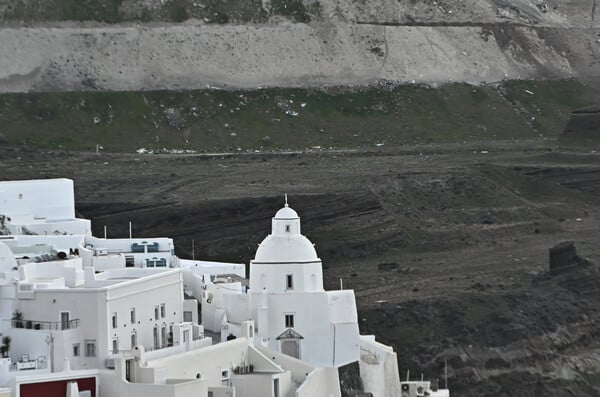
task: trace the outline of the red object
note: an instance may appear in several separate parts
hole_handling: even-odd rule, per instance
[[[65,397],[68,383],[74,381],[78,382],[79,392],[88,390],[91,391],[91,396],[96,397],[96,377],[91,377],[89,378],[75,379],[61,380],[37,383],[23,384],[20,385],[20,397]]]

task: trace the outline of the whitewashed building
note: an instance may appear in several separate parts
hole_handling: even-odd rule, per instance
[[[358,365],[366,392],[376,397],[448,397],[448,390],[432,390],[428,382],[399,382],[396,354],[392,349],[376,342],[374,336],[359,336],[355,298],[352,290],[324,291],[322,265],[313,244],[301,233],[300,216],[286,204],[272,219],[271,232],[260,245],[250,265],[250,278],[246,279],[246,265],[180,259],[175,256],[173,241],[168,238],[137,238],[113,239],[92,237],[90,221],[75,218],[73,183],[66,179],[53,180],[0,182],[0,327],[2,346],[0,353],[0,396],[99,397],[298,397],[341,397],[339,369],[349,364]]]

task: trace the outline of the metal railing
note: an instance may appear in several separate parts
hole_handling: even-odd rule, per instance
[[[75,319],[67,321],[61,321],[53,322],[32,320],[20,319],[14,319],[14,317],[11,321],[12,328],[19,328],[39,330],[62,330],[73,329],[79,327],[79,319]]]

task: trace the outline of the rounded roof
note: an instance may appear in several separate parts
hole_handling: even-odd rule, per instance
[[[254,262],[259,263],[300,263],[320,261],[315,250],[314,246],[309,239],[300,234],[300,219],[296,211],[288,206],[286,197],[286,205],[278,211],[273,218],[272,233],[265,238],[258,247],[255,257]],[[287,232],[282,232],[282,226],[286,226]]]
[[[259,246],[256,253],[254,261],[261,263],[288,263],[311,262],[319,261],[315,248],[308,238],[300,234],[288,236],[280,236],[270,235],[265,238]]]
[[[275,214],[274,219],[298,219],[299,217],[296,211],[294,210],[286,204],[283,208],[282,208]]]

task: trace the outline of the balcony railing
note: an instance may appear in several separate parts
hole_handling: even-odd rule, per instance
[[[60,321],[54,322],[42,321],[19,319],[14,319],[14,317],[11,321],[12,328],[21,328],[39,330],[64,330],[73,329],[79,327],[79,319],[75,319],[67,321]]]
[[[44,355],[39,356],[35,359],[30,359],[28,355],[26,354],[20,357],[18,361],[10,364],[9,370],[13,371],[36,370],[49,368],[48,367],[47,357]]]

